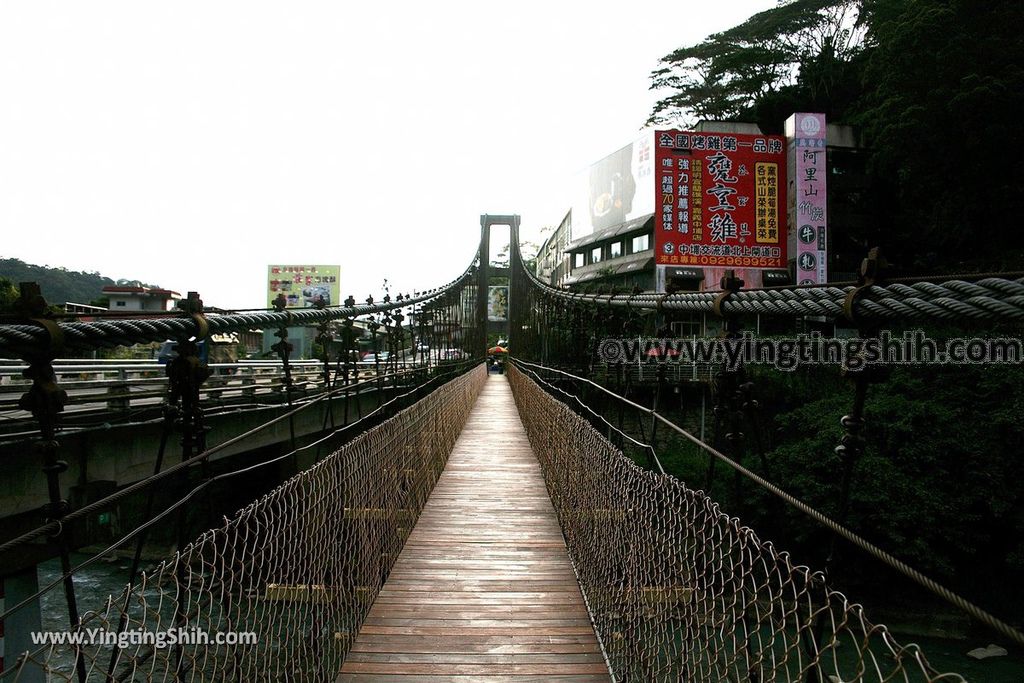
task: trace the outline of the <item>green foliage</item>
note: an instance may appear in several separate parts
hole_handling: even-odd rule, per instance
[[[864,126],[865,140],[872,148],[872,171],[879,182],[886,182],[897,203],[893,224],[900,226],[886,241],[897,241],[906,261],[924,269],[946,264],[947,255],[963,262],[965,253],[992,260],[990,267],[1017,265],[1024,238],[1015,223],[1024,205],[1024,160],[1019,117],[1024,108],[1024,45],[1019,28],[1024,24],[1024,5],[1016,1],[999,0],[983,3],[959,0],[872,0],[868,3],[870,51],[864,71],[865,92],[856,121]],[[920,244],[928,245],[926,253],[913,253]]]
[[[1013,619],[1024,610],[1024,487],[1024,462],[1017,455],[1024,450],[1024,393],[1024,365],[981,366],[899,366],[869,385],[865,410],[865,450],[854,464],[847,526],[880,547],[998,615]],[[746,368],[761,409],[756,421],[747,416],[740,423],[742,448],[733,451],[724,436],[729,426],[715,434],[713,398],[706,403],[706,441],[741,460],[742,464],[834,519],[840,519],[843,463],[835,451],[844,434],[840,419],[852,411],[855,384],[829,366],[803,366],[792,372],[781,372],[765,365]],[[664,468],[692,488],[706,491],[722,508],[799,562],[818,570],[828,568],[834,586],[872,604],[891,605],[902,601],[905,585],[877,559],[847,544],[803,514],[744,478],[737,483],[733,470],[716,461],[714,480],[708,490],[708,455],[671,431],[659,429],[654,443]],[[613,401],[578,387],[577,393],[609,421],[642,442],[650,442],[650,422]],[[700,395],[691,387],[678,394],[662,393],[658,410],[695,435],[701,433]],[[640,386],[628,397],[643,405],[652,405],[653,389]],[[646,452],[623,443],[623,449],[641,465],[651,467]],[[964,337],[961,330],[927,330],[931,338]],[[757,434],[765,445],[766,466],[756,452]],[[992,336],[1021,336],[1021,330],[992,330]],[[595,427],[604,433],[607,425],[592,419]],[[931,599],[923,593],[907,600]],[[835,547],[837,560],[826,562]]]
[[[922,571],[1006,612],[1005,604],[1024,604],[1019,578],[1024,570],[1024,548],[1019,530],[1024,522],[1024,492],[1018,484],[1024,474],[1024,464],[1016,456],[1024,447],[1024,398],[1019,389],[1024,381],[1024,366],[963,366],[943,368],[900,367],[884,380],[870,385],[866,407],[865,452],[854,466],[848,526]],[[759,399],[772,410],[768,478],[832,517],[839,515],[842,463],[834,451],[843,434],[840,419],[852,407],[853,387],[826,374],[826,367],[792,374],[765,371],[757,380]],[[780,511],[773,498],[753,491],[747,520],[769,538],[785,539],[786,546],[820,563],[831,536],[792,510]],[[862,553],[850,553],[842,574],[847,582],[884,586],[881,565]]]
[[[648,123],[688,125],[698,118],[754,121],[767,133],[779,133],[783,122],[794,111],[823,111],[830,121],[857,125],[866,149],[865,184],[857,191],[862,221],[836,237],[859,254],[866,246],[881,245],[902,274],[1019,269],[1024,261],[1024,233],[1015,227],[1024,206],[1024,136],[1019,133],[1019,117],[1024,108],[1024,2],[1005,0],[981,3],[970,0],[788,0],[736,26],[667,55],[652,76],[652,88],[667,88],[670,94],[657,103]],[[854,270],[855,261],[842,268]]]
[[[537,255],[541,247],[534,242],[528,240],[520,242],[520,253],[524,266],[528,272],[536,272]],[[494,267],[505,268],[509,267],[510,257],[510,244],[505,244],[491,260],[490,265]]]
[[[801,96],[826,101],[846,87],[849,78],[845,66],[859,54],[863,32],[856,21],[856,3],[851,0],[795,0],[755,15],[736,27],[710,36],[697,45],[681,48],[663,58],[661,67],[652,73],[652,89],[668,88],[674,92],[657,103],[648,124],[661,124],[703,118],[725,120],[736,119],[761,106],[778,92],[799,84],[806,92]],[[797,74],[807,75],[798,81]]]
[[[15,283],[15,289],[19,282],[33,281],[40,285],[43,295],[50,304],[60,304],[70,301],[81,303],[94,302],[101,298],[102,287],[118,284],[125,284],[149,286],[137,281],[121,280],[115,281],[98,273],[87,273],[25,263],[15,258],[0,259],[0,275]]]
[[[0,314],[9,314],[14,312],[14,302],[19,298],[19,292],[17,286],[8,278],[0,276]]]

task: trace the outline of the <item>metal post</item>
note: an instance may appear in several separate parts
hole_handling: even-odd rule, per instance
[[[725,368],[718,371],[714,377],[715,401],[714,413],[715,419],[715,437],[716,445],[721,445],[722,438],[721,429],[726,426],[725,440],[728,444],[728,454],[738,462],[742,462],[741,444],[744,436],[736,414],[737,388],[740,372],[738,368]],[[744,286],[744,281],[736,277],[734,270],[727,270],[721,281],[721,292],[716,298],[714,305],[714,312],[722,321],[719,339],[725,342],[740,339],[739,322],[736,316],[725,314],[724,304],[732,294],[739,291]],[[714,478],[715,458],[708,453],[707,491],[710,496]],[[741,475],[736,471],[734,478],[734,490],[735,500],[738,506],[741,499]]]
[[[701,395],[700,442],[705,443],[706,407],[706,396],[707,394],[706,389],[703,383],[701,383]]]
[[[196,332],[191,338],[180,339],[176,345],[177,356],[169,362],[167,370],[170,388],[170,400],[181,405],[179,425],[181,430],[182,462],[186,461],[205,450],[207,428],[203,423],[203,412],[200,402],[200,392],[202,384],[212,374],[207,365],[200,360],[198,342],[208,337],[209,328],[203,313],[203,303],[197,292],[189,291],[186,299],[179,302],[179,308],[195,322]],[[177,517],[177,540],[178,552],[182,551],[188,542],[188,509],[182,506]],[[175,671],[176,679],[180,680],[185,672],[181,645],[175,645],[176,664]],[[187,619],[183,606],[183,600],[176,600],[174,623],[182,627]],[[203,460],[201,467],[201,477],[204,482],[210,478],[209,460]],[[180,586],[185,583],[185,567],[178,563],[177,580]],[[188,485],[188,470],[183,477],[186,489]]]
[[[394,349],[391,356],[394,360],[393,367],[393,379],[392,384],[394,397],[398,395],[398,386],[399,378],[397,371],[399,367],[398,358],[398,354],[404,350],[404,337],[402,324],[405,318],[400,309],[391,315],[393,326],[391,338],[392,345]],[[396,301],[404,300],[402,295],[397,295]],[[404,357],[401,366],[404,371],[405,368],[405,362]]]
[[[320,358],[322,362],[323,392],[329,392],[331,388],[330,345],[333,340],[329,321],[325,320],[317,328],[317,335],[314,342],[320,346]],[[333,411],[333,400],[327,399],[326,413],[324,423],[324,429],[329,418],[331,429],[335,428],[335,423]],[[322,309],[326,307],[326,303],[321,295],[314,304],[317,309]],[[319,447],[316,452],[319,454]]]
[[[174,424],[179,416],[179,405],[169,392],[163,407],[163,421],[159,446],[153,470],[154,476],[161,471],[167,443]],[[129,586],[134,585],[141,563],[141,557],[147,536],[145,528],[138,536],[127,583]],[[127,626],[129,605],[132,594],[131,590],[126,590],[117,629],[118,634],[122,633]],[[114,680],[114,672],[119,654],[123,651],[119,648],[113,648],[111,654],[108,665],[107,676],[108,680]],[[146,497],[143,518],[144,522],[150,519],[154,503],[154,497],[150,495]]]
[[[845,433],[835,451],[843,464],[840,486],[840,505],[837,521],[844,526],[848,518],[853,473],[856,463],[863,453],[866,442],[862,435],[865,424],[864,411],[869,384],[876,380],[877,368],[866,367],[852,374],[855,383],[854,400],[851,412],[840,420]],[[856,301],[873,286],[881,283],[888,266],[878,247],[874,247],[862,263],[859,276],[859,286],[848,294],[844,308],[844,315],[851,322],[857,325],[860,338],[865,339],[877,336],[879,329],[877,324],[859,320],[854,311]],[[829,554],[825,565],[827,573],[833,563],[836,550],[836,539],[833,535]],[[851,373],[844,368],[844,373],[849,377]]]
[[[42,508],[47,519],[59,521],[71,510],[68,502],[62,498],[59,476],[69,468],[67,462],[56,458],[60,447],[56,437],[60,414],[68,400],[67,393],[59,387],[52,362],[63,345],[63,334],[58,324],[47,316],[48,307],[38,285],[33,282],[20,283],[20,295],[14,306],[22,316],[45,329],[49,337],[49,345],[25,356],[30,366],[22,373],[25,378],[33,381],[32,386],[19,400],[19,408],[30,412],[39,423],[40,439],[33,446],[40,457],[47,484],[49,503]],[[59,550],[65,595],[71,629],[76,629],[80,624],[75,588],[71,572],[70,550],[72,545],[70,528],[62,526],[55,538]],[[86,671],[81,649],[75,645],[75,667],[79,682],[85,681]]]
[[[666,367],[664,363],[659,363],[656,372],[657,377],[655,394],[652,403],[651,430],[651,438],[650,440],[651,452],[648,457],[648,464],[651,469],[655,468],[656,439],[657,427],[659,422],[655,415],[659,411],[661,397],[665,382]]]
[[[372,344],[374,359],[374,365],[378,398],[378,407],[382,406],[383,400],[381,396],[382,389],[380,376],[378,338],[378,331],[381,326],[377,321],[375,316],[371,316],[367,326],[371,333]],[[367,298],[367,304],[372,305],[373,301],[372,295]]]
[[[354,364],[353,355],[357,355],[354,328],[354,319],[350,316],[344,319],[342,323],[342,355],[338,361],[341,371],[343,384],[345,385],[343,424],[349,424],[350,378],[350,369],[354,376],[354,382],[358,384],[358,366]],[[351,295],[345,300],[344,305],[350,308],[355,306],[355,299]]]
[[[482,358],[486,358],[488,345],[488,319],[487,312],[489,277],[490,241],[490,217],[484,214],[481,218],[481,237],[477,275],[477,327],[481,332],[481,338],[476,341],[475,354]]]
[[[288,324],[291,320],[291,314],[287,309],[287,299],[284,294],[279,294],[272,303],[275,312],[285,312],[287,316],[287,322],[281,325],[275,335],[279,338],[278,342],[272,345],[271,349],[277,353],[282,362],[283,378],[283,387],[285,391],[286,401],[290,411],[292,403],[293,380],[290,365],[290,355],[294,347],[288,340]],[[290,442],[293,451],[296,447],[296,438],[293,418],[289,417]]]

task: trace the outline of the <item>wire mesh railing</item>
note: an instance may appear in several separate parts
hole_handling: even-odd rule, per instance
[[[642,469],[577,414],[513,366],[508,374],[519,411],[538,458],[597,631],[617,681],[964,681],[959,674],[936,672],[917,645],[899,645],[885,626],[870,623],[862,608],[828,586],[824,574],[803,566],[720,509],[717,503],[672,476]]]
[[[359,627],[388,574],[437,479],[486,378],[482,365],[440,387],[431,394],[350,442],[209,531],[115,596],[83,615],[79,626],[61,635],[60,641],[23,655],[0,676],[3,681],[33,680],[41,672],[52,681],[76,681],[76,663],[85,669],[87,680],[166,680],[219,681],[280,680],[333,681]]]

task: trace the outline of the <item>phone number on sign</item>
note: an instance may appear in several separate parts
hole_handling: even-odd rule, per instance
[[[713,256],[662,256],[659,260],[659,265],[698,265],[721,266],[735,266],[777,268],[783,267],[778,259],[763,257],[735,257]]]

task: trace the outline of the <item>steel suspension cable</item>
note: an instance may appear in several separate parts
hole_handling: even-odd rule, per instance
[[[224,315],[207,315],[205,321],[210,335],[246,330],[256,327],[276,326],[286,323],[290,326],[313,326],[327,321],[388,311],[435,300],[465,284],[474,272],[475,264],[471,264],[459,277],[444,285],[409,297],[371,304],[290,310],[282,312],[270,311],[257,311]],[[120,346],[193,336],[201,333],[195,318],[179,314],[178,317],[168,317],[104,320],[92,322],[57,322],[65,348],[80,349]],[[50,332],[42,326],[30,324],[0,324],[0,354],[18,355],[26,350],[50,343]]]
[[[953,280],[937,277],[941,282],[903,280],[865,288],[853,303],[853,313],[859,319],[888,320],[896,319],[933,320],[1024,321],[1024,278],[1014,271],[1001,277],[984,277],[978,281]],[[752,314],[784,317],[825,316],[835,318],[843,315],[847,296],[858,287],[852,283],[846,286],[829,285],[741,290],[730,295],[720,306],[724,314]],[[567,303],[666,311],[714,312],[717,291],[665,294],[647,292],[636,294],[600,294],[573,292],[546,284],[523,265],[518,245],[514,245],[516,256],[511,262],[533,289],[548,297]]]

